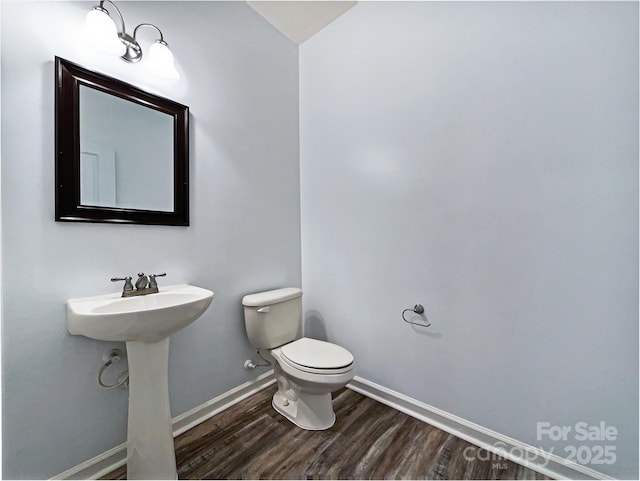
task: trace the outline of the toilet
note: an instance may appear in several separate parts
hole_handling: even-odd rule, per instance
[[[252,345],[271,358],[278,387],[272,401],[274,409],[296,425],[307,430],[321,430],[330,428],[335,422],[331,393],[345,386],[354,377],[353,356],[347,349],[332,343],[299,336],[302,322],[302,290],[298,288],[283,288],[244,296],[242,302],[244,307],[245,325],[248,338]]]

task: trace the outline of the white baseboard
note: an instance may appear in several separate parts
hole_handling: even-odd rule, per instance
[[[221,412],[274,383],[273,369],[254,379],[230,390],[172,419],[173,427],[173,436],[175,437]],[[122,466],[126,463],[126,443],[123,443],[101,454],[67,470],[50,479],[63,480],[97,479]]]
[[[346,387],[454,435],[490,452],[504,457],[554,479],[615,479],[582,465],[565,459],[491,430],[411,398],[357,376]]]

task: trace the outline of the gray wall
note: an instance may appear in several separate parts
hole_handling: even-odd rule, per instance
[[[123,344],[94,341],[66,333],[65,299],[115,291],[120,287],[108,281],[114,275],[167,271],[164,285],[187,282],[216,291],[213,304],[203,317],[171,338],[169,381],[173,416],[180,414],[256,376],[243,370],[243,361],[254,353],[246,340],[240,301],[243,294],[284,285],[300,285],[300,238],[298,136],[298,49],[243,2],[123,2],[119,4],[129,27],[148,21],[159,25],[175,55],[182,78],[176,85],[152,80],[141,65],[127,65],[118,59],[107,59],[76,43],[91,2],[2,2],[2,140],[3,326],[3,478],[48,478],[126,440],[127,392],[101,390],[94,380],[104,352],[112,346],[124,348]],[[54,222],[54,54],[184,103],[191,108],[191,227],[97,225]],[[143,29],[140,36],[146,49],[154,37]]]
[[[582,445],[570,437],[567,444],[535,439],[537,421],[561,425],[605,422],[618,428],[615,464],[590,466],[612,476],[638,478],[638,3],[454,2],[362,2],[300,47],[301,180],[303,279],[306,331],[340,343],[354,352],[358,375],[499,432],[566,457],[565,444]],[[425,331],[402,323],[400,311],[421,302],[433,326]]]

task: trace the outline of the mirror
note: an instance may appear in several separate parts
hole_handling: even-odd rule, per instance
[[[90,71],[56,56],[56,221],[108,222],[189,226],[188,201],[188,107],[172,101],[146,92],[116,79]]]

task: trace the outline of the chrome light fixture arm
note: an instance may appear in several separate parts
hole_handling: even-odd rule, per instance
[[[142,23],[135,27],[133,35],[134,39],[136,38],[137,30],[141,27],[148,26],[146,27],[151,27],[157,30],[160,36],[160,41],[164,42],[165,44],[162,32],[156,25],[148,23]]]
[[[101,0],[98,6],[93,7],[94,10],[99,10],[105,13],[109,14],[108,10],[104,7],[104,3],[107,2],[114,8],[118,15],[120,20],[121,26],[121,33],[119,33],[119,38],[121,34],[122,35],[126,35],[126,31],[124,19],[122,14],[118,8],[115,3],[110,0]]]
[[[164,40],[162,32],[157,26],[149,23],[142,23],[135,27],[133,33],[133,37],[123,32],[121,38],[127,48],[125,54],[121,58],[126,61],[133,63],[140,61],[142,57],[142,50],[136,38],[137,32],[140,27],[151,27],[157,30],[160,36],[160,39],[156,41],[166,46],[168,45]]]

